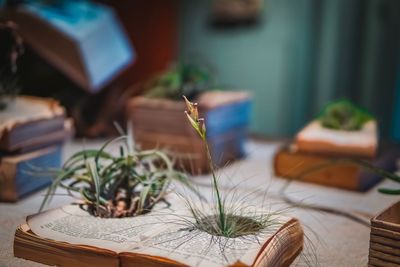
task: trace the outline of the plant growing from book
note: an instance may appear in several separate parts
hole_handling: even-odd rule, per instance
[[[165,198],[171,181],[175,180],[194,190],[185,174],[175,170],[172,162],[168,155],[158,149],[140,151],[134,147],[131,130],[126,134],[106,142],[100,149],[85,149],[71,156],[64,164],[60,170],[45,171],[55,179],[49,188],[40,208],[41,211],[51,199],[58,187],[64,188],[70,196],[78,195],[84,202],[84,206],[92,215],[106,218],[133,217],[150,212],[157,203],[164,202],[168,204]],[[119,153],[115,155],[109,152],[110,146],[123,142],[119,146]]]
[[[322,126],[326,128],[337,130],[352,131],[356,131],[361,129],[365,123],[369,121],[374,119],[371,113],[363,108],[358,106],[347,100],[344,99],[333,102],[329,104],[323,109],[318,118]]]
[[[365,123],[375,119],[373,115],[366,109],[356,105],[346,99],[342,99],[328,104],[322,111],[318,117],[318,119],[323,127],[336,130],[353,131],[357,131],[361,129]],[[375,166],[368,160],[358,158],[340,157],[312,167],[300,174],[296,177],[301,180],[306,175],[334,165],[350,164],[359,166],[365,170],[372,173],[400,184],[400,177],[394,173],[387,171],[386,170]],[[379,188],[378,191],[383,194],[400,195],[400,189],[386,188]]]
[[[210,69],[201,64],[189,63],[180,63],[172,67],[167,71],[159,75],[154,77],[144,84],[145,96],[151,98],[163,98],[173,100],[179,100],[183,94],[193,98],[214,86],[215,80]]]
[[[189,122],[203,141],[204,146],[211,172],[212,178],[212,191],[215,202],[212,208],[212,213],[205,213],[200,209],[191,204],[190,201],[186,201],[194,220],[191,224],[191,229],[209,233],[211,235],[229,238],[233,238],[251,235],[256,235],[270,227],[278,224],[275,218],[284,211],[270,212],[258,211],[252,207],[238,201],[233,198],[228,203],[228,197],[221,194],[215,168],[213,162],[211,152],[208,145],[207,140],[206,128],[204,118],[200,118],[198,110],[197,103],[192,103],[184,96],[187,109],[185,113]]]
[[[291,208],[285,206],[272,210],[266,207],[266,195],[267,191],[260,192],[256,190],[249,194],[240,192],[238,187],[231,187],[226,194],[222,194],[216,171],[213,162],[212,155],[207,142],[207,132],[205,120],[199,116],[197,103],[192,103],[183,95],[187,109],[185,112],[187,119],[202,140],[211,172],[211,184],[213,199],[212,204],[206,203],[203,198],[198,205],[184,196],[183,200],[189,209],[190,217],[183,217],[183,223],[186,227],[183,230],[189,231],[187,235],[182,235],[185,239],[182,243],[186,242],[195,236],[205,233],[211,236],[209,245],[209,249],[218,247],[220,253],[228,263],[228,257],[229,251],[234,250],[236,246],[251,246],[256,243],[259,244],[263,235],[272,235],[277,232],[282,225],[282,220]],[[307,247],[308,253],[301,253],[302,262],[307,266],[315,266],[318,262],[315,252],[315,247],[307,235],[302,231],[302,246]],[[252,204],[250,195],[263,196],[262,201],[258,200],[256,205]],[[303,238],[307,241],[303,244]]]

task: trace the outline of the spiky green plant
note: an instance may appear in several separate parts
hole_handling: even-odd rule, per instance
[[[215,207],[212,214],[208,212],[204,212],[199,209],[194,207],[191,203],[187,201],[189,209],[195,221],[192,225],[193,229],[203,231],[215,236],[220,236],[232,238],[248,235],[254,235],[267,228],[272,225],[277,225],[277,221],[274,219],[279,212],[271,213],[260,212],[254,211],[254,208],[233,199],[228,205],[227,198],[222,196],[219,187],[217,176],[212,157],[207,140],[206,128],[204,119],[199,117],[197,103],[191,103],[184,95],[184,98],[187,108],[185,112],[188,120],[203,142],[212,176],[212,189],[215,199]]]
[[[184,174],[174,170],[172,162],[166,154],[159,150],[147,150],[141,151],[134,148],[132,136],[129,134],[118,137],[107,142],[99,149],[85,149],[71,156],[65,163],[60,170],[52,170],[51,173],[54,179],[52,184],[49,188],[40,208],[41,211],[51,199],[58,187],[64,188],[72,196],[79,195],[84,201],[84,207],[95,216],[106,217],[130,217],[148,213],[159,201],[165,201],[168,187],[172,180],[176,180],[194,190]],[[121,142],[118,155],[114,155],[108,151],[109,146]]]
[[[364,124],[374,118],[369,112],[347,100],[339,100],[329,104],[323,109],[318,118],[320,121],[322,126],[326,128],[334,129],[338,130],[353,131],[360,130]]]

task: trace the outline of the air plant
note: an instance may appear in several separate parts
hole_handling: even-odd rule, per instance
[[[194,221],[191,225],[191,229],[206,232],[214,236],[233,238],[249,235],[255,235],[268,228],[270,230],[271,226],[278,225],[277,215],[283,211],[269,212],[259,211],[253,207],[248,206],[244,203],[241,203],[233,198],[228,203],[227,196],[223,197],[220,190],[215,168],[213,162],[210,150],[207,141],[206,127],[204,119],[199,117],[197,103],[192,103],[184,96],[187,108],[185,112],[188,120],[203,142],[212,176],[212,189],[215,200],[215,205],[212,210],[211,214],[203,211],[195,207],[188,201],[186,201]]]
[[[184,174],[174,170],[172,161],[166,154],[159,150],[145,150],[141,151],[134,148],[132,136],[129,134],[118,137],[107,142],[99,149],[85,149],[71,156],[65,163],[60,170],[52,170],[53,182],[49,188],[40,208],[41,211],[47,202],[48,203],[58,187],[66,189],[69,195],[74,196],[79,195],[84,202],[82,206],[92,215],[106,218],[121,217],[132,217],[150,212],[157,203],[162,202],[168,203],[165,199],[171,181],[176,180],[194,190]],[[107,151],[111,144],[121,143],[118,155],[114,155]]]
[[[210,89],[213,85],[213,78],[210,70],[202,66],[194,64],[186,64],[182,63],[176,65],[169,70],[149,81],[145,86],[146,96],[152,98],[165,98],[173,100],[179,100],[182,95],[187,95],[192,98],[195,97],[203,91]]]
[[[318,118],[321,123],[322,127],[338,130],[353,131],[360,130],[364,124],[374,118],[369,112],[362,108],[354,104],[347,100],[340,100],[333,102],[326,106],[321,113]]]

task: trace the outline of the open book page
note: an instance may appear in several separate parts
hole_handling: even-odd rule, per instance
[[[290,218],[279,216],[271,225],[256,235],[243,236],[236,238],[228,238],[216,236],[191,228],[191,217],[184,208],[159,208],[146,215],[130,218],[117,218],[113,219],[99,218],[92,216],[77,205],[69,205],[58,209],[50,210],[28,218],[27,222],[31,230],[37,235],[47,239],[79,245],[87,245],[114,251],[118,253],[124,252],[162,257],[192,266],[204,266],[211,267],[231,265],[238,261],[248,265],[252,265],[264,243],[272,237]]]
[[[83,210],[77,205],[69,205],[61,208],[50,210],[27,218],[27,222],[32,232],[41,237],[56,241],[66,242],[72,244],[93,246],[118,252],[128,251],[136,247],[139,242],[155,235],[158,231],[163,231],[164,223],[173,211],[169,209],[159,209],[148,214],[132,218],[101,218],[95,217]]]
[[[158,233],[157,235],[142,242],[143,243],[135,248],[130,252],[148,255],[163,257],[191,266],[208,267],[227,266],[232,265],[239,261],[249,266],[253,264],[262,247],[290,218],[282,218],[282,221],[277,221],[266,229],[256,235],[251,235],[234,238],[219,237],[211,235],[207,233],[185,227],[181,225],[170,226],[167,231]]]

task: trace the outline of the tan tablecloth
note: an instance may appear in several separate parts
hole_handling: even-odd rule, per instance
[[[300,219],[311,242],[307,242],[303,255],[297,261],[297,266],[305,266],[308,259],[313,265],[328,266],[366,266],[367,262],[369,243],[369,228],[345,218],[320,212],[292,208],[288,213]],[[260,203],[261,192],[268,192],[265,204],[275,207],[283,202],[276,196],[285,180],[273,177],[271,165],[274,152],[278,145],[273,143],[250,142],[247,146],[248,157],[244,160],[236,162],[218,172],[223,186],[230,186],[240,183],[240,190],[251,193],[249,199],[254,197],[255,202]],[[358,193],[303,183],[292,183],[287,191],[292,198],[300,200],[304,202],[334,207],[359,214],[367,214],[374,215],[400,199],[399,197],[381,195],[373,189],[366,193]],[[44,190],[14,204],[0,203],[0,266],[42,266],[39,264],[13,257],[12,251],[14,232],[17,226],[24,222],[26,216],[37,212],[43,197]],[[64,158],[81,149],[84,143],[75,141],[66,145],[64,152]],[[50,207],[57,207],[71,202],[71,198],[64,196],[55,196]],[[193,178],[197,183],[206,184],[210,182],[210,177],[205,175]],[[92,141],[85,144],[85,148],[97,147],[102,141]],[[380,186],[399,186],[389,181],[384,181]],[[209,188],[201,187],[203,194],[209,194]],[[313,260],[315,256],[317,261]]]

